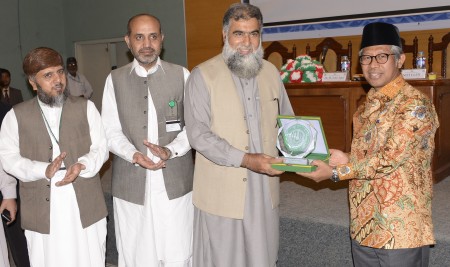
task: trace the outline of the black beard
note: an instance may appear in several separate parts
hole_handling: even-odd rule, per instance
[[[69,94],[68,90],[64,89],[63,93],[56,96],[51,96],[46,93],[39,84],[36,84],[37,88],[37,95],[40,101],[47,105],[51,107],[62,107],[65,102]]]
[[[262,68],[263,62],[263,51],[261,45],[257,50],[252,53],[248,55],[241,55],[238,51],[234,49],[229,46],[228,40],[226,40],[222,51],[222,54],[229,69],[237,76],[241,78],[250,79],[256,77],[259,73]]]

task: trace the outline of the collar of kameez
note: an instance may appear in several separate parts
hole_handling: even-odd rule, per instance
[[[406,83],[406,82],[401,74],[399,74],[396,78],[386,85],[379,90],[379,92],[385,95],[391,99],[392,99],[397,95],[400,90]]]
[[[135,58],[132,63],[132,64],[129,75],[130,74],[132,73],[134,69],[140,69],[138,70],[140,71],[136,70],[137,75],[143,77],[150,75],[148,74],[153,74],[158,68],[162,68],[161,69],[165,75],[165,72],[162,65],[160,57],[158,57],[155,65],[147,71],[144,67],[143,68]],[[146,75],[142,76],[143,75],[139,75],[139,73],[146,73]]]

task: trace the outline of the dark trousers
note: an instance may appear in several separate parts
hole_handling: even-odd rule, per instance
[[[5,234],[6,239],[11,252],[12,257],[16,266],[19,267],[30,267],[30,264],[26,239],[23,229],[21,228],[20,209],[20,200],[19,196],[18,187],[17,188],[17,205],[18,211],[16,216],[16,220],[12,224],[8,225],[4,221],[3,223]],[[4,197],[0,195],[1,199]]]
[[[356,241],[352,239],[352,251],[354,266],[357,267],[429,267],[429,262],[430,246],[425,246],[416,248],[398,249],[380,249],[362,246]]]

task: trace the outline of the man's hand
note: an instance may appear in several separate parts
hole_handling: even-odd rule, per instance
[[[155,163],[147,156],[139,152],[136,152],[133,156],[133,158],[132,163],[137,164],[138,164],[142,167],[151,170],[157,170],[165,167],[165,161],[161,160],[159,162]]]
[[[283,163],[283,159],[279,158],[275,158],[261,153],[246,153],[242,161],[241,166],[255,172],[270,175],[268,176],[273,176],[282,174],[284,172],[271,168],[271,164],[279,163]]]
[[[300,175],[315,181],[316,182],[320,182],[324,180],[330,179],[332,175],[332,167],[324,162],[320,160],[315,160],[310,164],[317,166],[316,170],[314,172],[306,173],[299,172],[295,174]]]
[[[342,164],[346,164],[349,162],[349,158],[347,154],[339,150],[335,149],[330,149],[330,157],[329,162],[330,166],[336,166]]]
[[[59,156],[54,159],[47,167],[45,173],[46,177],[49,179],[51,179],[60,168],[62,164],[64,159],[66,156],[66,152],[62,152]]]
[[[77,162],[68,168],[64,178],[62,180],[55,183],[56,186],[61,186],[66,185],[73,182],[79,175],[82,170],[86,169],[85,165]]]
[[[11,221],[6,223],[8,225],[15,221],[17,210],[17,206],[16,199],[3,199],[0,206],[0,213],[4,213],[3,212],[5,209],[9,211],[11,219]]]
[[[166,161],[171,157],[171,152],[168,148],[154,144],[151,143],[146,140],[144,140],[144,145],[149,149],[152,154],[160,158],[161,160]]]

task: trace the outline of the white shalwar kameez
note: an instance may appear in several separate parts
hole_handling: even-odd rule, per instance
[[[165,187],[162,170],[154,171],[146,170],[146,191],[144,205],[139,205],[117,198],[113,196],[116,240],[119,256],[118,267],[191,267],[193,213],[192,192],[169,201]],[[119,118],[115,95],[111,75],[109,75],[105,84],[102,108],[102,117],[110,151],[126,160],[131,162],[136,149],[123,134]],[[157,117],[152,98],[149,92],[148,103],[148,141],[158,145],[158,132]],[[184,155],[191,149],[184,128],[173,141],[167,146],[172,152],[177,151],[179,157]],[[146,77],[159,69],[163,71],[159,57],[156,65],[148,71],[134,60],[132,70],[136,72],[139,77]],[[156,163],[160,160],[147,149],[147,156]],[[183,67],[185,82],[190,73]]]
[[[0,163],[0,190],[3,196],[3,199],[17,199],[16,188],[17,181],[13,177],[9,175],[3,170],[3,167]],[[3,223],[0,222],[0,266],[5,267],[10,267],[9,259],[8,254],[8,247],[6,241],[5,233],[4,232]]]
[[[81,224],[78,206],[74,189],[72,184],[56,187],[55,183],[63,179],[67,171],[59,170],[51,180],[50,225],[50,234],[43,234],[33,231],[25,230],[30,259],[32,267],[105,267],[106,237],[106,217],[84,229]],[[4,166],[8,166],[7,171],[22,181],[27,182],[45,178],[45,173],[48,163],[33,161],[20,156],[17,120],[13,109],[4,117],[0,138],[0,156]],[[81,171],[79,179],[88,179],[96,174],[109,156],[106,141],[100,116],[94,104],[88,100],[87,111],[87,116],[90,129],[90,134],[92,142],[89,153],[79,158],[78,161],[86,166],[86,169]],[[62,107],[50,107],[39,101],[46,120],[54,136],[59,140],[59,129]],[[53,160],[61,153],[57,143],[49,130],[49,134],[53,147]]]

